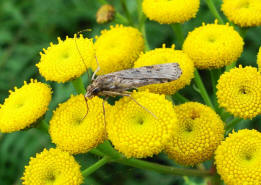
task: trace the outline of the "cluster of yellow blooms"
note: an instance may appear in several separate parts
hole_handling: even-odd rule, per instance
[[[131,96],[135,101],[128,97],[123,97],[113,105],[105,104],[106,116],[104,121],[103,99],[95,97],[86,102],[83,95],[71,96],[68,100],[57,107],[50,121],[49,132],[52,142],[57,145],[56,149],[45,150],[30,160],[22,178],[25,184],[80,184],[83,180],[79,165],[70,154],[86,153],[106,139],[110,140],[114,147],[128,158],[145,158],[165,151],[169,157],[180,164],[193,166],[210,159],[215,155],[215,162],[218,172],[226,183],[233,185],[239,182],[243,184],[257,184],[261,182],[261,132],[247,129],[231,133],[224,141],[225,131],[225,124],[216,112],[208,106],[195,102],[189,102],[175,106],[164,95],[171,95],[190,84],[194,76],[194,68],[203,69],[221,68],[237,61],[243,51],[244,42],[242,38],[232,26],[218,24],[216,20],[214,24],[204,24],[189,33],[183,45],[183,50],[176,50],[174,45],[169,49],[163,44],[161,48],[157,48],[143,53],[145,42],[141,32],[135,28],[121,25],[111,26],[109,30],[103,30],[94,43],[92,39],[76,36],[62,40],[58,37],[58,44],[51,44],[41,55],[40,62],[36,65],[41,75],[47,80],[62,83],[69,81],[81,76],[88,68],[97,69],[96,55],[101,69],[99,75],[126,69],[165,63],[178,63],[182,71],[182,75],[178,80],[166,83],[149,85],[132,92]],[[253,118],[261,113],[261,75],[257,68],[239,66],[221,75],[217,85],[217,98],[219,105],[234,116],[246,119]],[[44,115],[51,99],[51,89],[45,84],[32,79],[30,83],[25,83],[21,88],[10,91],[10,95],[0,107],[0,131],[4,133],[12,132],[24,129],[32,125]],[[178,0],[174,1],[160,0],[144,0],[142,6],[144,13],[149,19],[168,24],[173,23],[182,23],[196,16],[199,6],[199,0]],[[223,0],[222,9],[227,17],[236,24],[243,26],[250,26],[261,25],[261,2],[257,0]],[[261,69],[261,47],[256,61]]]

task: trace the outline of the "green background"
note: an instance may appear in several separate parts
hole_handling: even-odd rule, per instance
[[[39,62],[40,57],[39,52],[48,47],[50,42],[57,43],[58,36],[63,39],[67,36],[72,37],[74,33],[87,28],[92,28],[91,32],[84,34],[89,37],[99,35],[101,29],[109,28],[109,24],[102,25],[98,25],[95,20],[95,14],[100,5],[98,1],[84,0],[34,0],[28,1],[24,0],[0,0],[0,7],[0,103],[3,103],[5,98],[8,97],[8,90],[12,89],[16,86],[21,88],[23,81],[27,81],[31,78],[37,79],[45,83],[45,81],[39,74],[35,64]],[[27,131],[16,132],[9,134],[0,134],[0,185],[19,184],[25,166],[28,162],[30,157],[41,151],[46,147],[49,148],[53,146],[50,141],[50,138],[43,132],[36,129],[31,129]],[[143,185],[147,184],[154,185],[163,184],[163,185],[186,184],[200,184],[202,180],[195,178],[185,178],[161,174],[154,172],[142,170],[116,164],[107,164],[86,179],[86,184],[101,185],[99,184],[129,185],[136,184]],[[169,25],[164,25],[146,20],[147,38],[151,49],[159,47],[165,42],[168,47],[176,41],[173,31]],[[244,51],[239,60],[240,64],[256,66],[256,55],[261,44],[261,27],[251,28],[246,33]],[[46,118],[50,119],[52,110],[56,107],[58,103],[65,101],[72,93],[76,94],[71,83],[60,84],[51,82],[46,82],[53,88],[53,98]],[[196,27],[200,26],[202,22],[213,23],[214,18],[203,0],[201,4],[197,17],[187,22],[183,26],[185,35]],[[82,165],[82,169],[98,160],[99,158],[89,154],[75,156]],[[202,102],[200,96],[193,92],[193,81],[191,86],[184,89],[180,92],[191,100]],[[147,159],[147,160],[169,165],[176,165],[163,154]],[[127,4],[133,19],[137,20],[137,12],[136,1],[130,0]],[[253,127],[257,128],[259,117],[250,122],[245,120],[243,127]],[[119,0],[110,0],[111,4],[113,4],[120,13],[124,14]],[[211,88],[208,82],[209,75],[207,71],[200,71],[209,91]],[[221,1],[217,0],[215,2],[219,9]],[[86,74],[83,79],[86,81]]]

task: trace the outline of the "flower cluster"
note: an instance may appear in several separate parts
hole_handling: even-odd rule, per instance
[[[227,137],[225,141],[222,141],[221,146],[220,144],[215,153],[215,161],[218,173],[219,173],[224,181],[227,185],[244,184],[256,184],[254,185],[260,184],[261,180],[261,133],[255,130],[249,130],[245,129],[243,130],[239,130],[238,132],[234,132]]]
[[[103,110],[102,106],[103,100],[97,97],[95,97],[85,102],[84,98],[81,94],[77,96],[73,96],[68,100],[64,103],[60,104],[58,108],[54,111],[53,116],[50,122],[50,126],[49,131],[52,141],[56,144],[58,148],[73,154],[80,153],[85,153],[95,146],[100,143],[104,140],[105,132],[105,126],[104,119]],[[109,108],[106,104],[106,111],[108,107]]]
[[[177,162],[184,165],[194,165],[202,162],[209,159],[213,156],[214,152],[224,137],[224,124],[220,117],[214,112],[211,108],[196,102],[187,102],[189,103],[182,104],[175,107],[175,111],[177,115],[178,121],[171,142],[167,145],[166,150],[169,157],[173,159]]]
[[[243,27],[260,26],[261,24],[261,4],[260,0],[223,0],[222,9],[222,10],[229,20]]]
[[[161,0],[144,0],[142,6],[144,12],[147,17],[151,20],[153,20],[163,24],[180,23],[182,23],[196,16],[196,12],[197,13],[199,8],[200,2],[199,0],[186,0],[188,1],[180,0],[171,1]]]
[[[201,69],[216,68],[220,68],[226,65],[228,65],[237,60],[240,56],[243,50],[243,46],[244,42],[240,35],[234,30],[232,26],[227,25],[219,25],[216,20],[214,24],[209,24],[205,25],[204,22],[202,26],[197,28],[190,32],[184,42],[183,47],[184,52],[194,61],[195,67]]]
[[[163,150],[166,145],[170,140],[174,132],[177,120],[172,104],[167,100],[166,100],[164,95],[160,95],[148,92],[147,90],[142,92],[133,92],[131,95],[132,99],[128,97],[125,97],[119,100],[112,109],[110,114],[107,118],[107,127],[108,137],[111,141],[115,148],[121,152],[127,157],[131,157],[142,158],[150,156],[157,154]]]
[[[40,62],[36,65],[39,69],[40,74],[47,80],[59,82],[65,82],[76,78],[82,75],[87,69],[91,65],[92,61],[95,61],[95,52],[92,40],[84,37],[81,34],[79,38],[75,34],[73,38],[66,37],[66,40],[62,41],[59,37],[58,39],[58,44],[51,43],[47,49],[44,49],[44,53],[39,53],[41,54],[41,58]]]
[[[164,44],[163,47],[159,48],[149,51],[144,54],[142,53],[134,65],[135,68],[145,66],[167,63],[178,63],[182,71],[182,73],[181,77],[177,80],[167,83],[151,85],[148,85],[140,88],[140,90],[148,89],[152,92],[163,94],[173,94],[179,90],[190,84],[191,80],[194,76],[194,66],[193,62],[183,51],[179,50],[175,50],[173,44],[172,48],[166,48]]]
[[[96,38],[95,46],[97,58],[98,62],[100,66],[100,71],[96,74],[104,74],[125,69],[132,67],[134,62],[138,57],[140,53],[144,50],[144,40],[142,34],[136,28],[123,26],[124,25],[118,25],[114,26],[110,26],[110,30],[103,30],[100,36]],[[93,60],[92,65],[92,69],[95,71],[97,68],[97,62]]]
[[[30,83],[24,82],[24,85],[20,88],[14,87],[14,91],[10,91],[9,97],[5,100],[4,104],[0,106],[0,131],[4,133],[17,131],[25,128],[36,122],[40,117],[44,115],[47,110],[49,103],[51,99],[51,91],[50,87],[43,83],[39,82],[36,80],[31,79]]]
[[[220,78],[217,85],[217,96],[219,105],[235,116],[237,116],[245,119],[249,118],[253,118],[261,113],[261,77],[260,72],[257,71],[257,68],[251,67],[249,66],[244,68],[240,65],[239,68],[235,68],[228,72],[225,72]]]
[[[78,185],[82,184],[83,180],[82,175],[80,171],[80,166],[70,154],[66,152],[56,149],[51,148],[50,150],[43,149],[45,150],[38,155],[37,153],[35,158],[31,158],[28,166],[25,166],[25,170],[22,179],[24,185],[52,184],[73,185]]]

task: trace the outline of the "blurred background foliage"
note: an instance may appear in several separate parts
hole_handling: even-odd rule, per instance
[[[50,42],[57,43],[58,36],[63,39],[67,36],[72,37],[74,33],[87,28],[93,29],[84,35],[92,37],[99,34],[101,29],[108,28],[110,24],[98,25],[95,20],[95,15],[97,10],[100,6],[99,1],[85,0],[32,0],[28,1],[12,0],[0,0],[0,7],[0,103],[3,103],[5,98],[8,97],[8,91],[15,86],[21,87],[24,81],[34,78],[44,82],[46,81],[39,74],[35,64],[39,62],[40,57],[39,52],[48,47]],[[21,184],[20,178],[22,175],[24,167],[28,163],[30,156],[35,156],[35,153],[42,151],[45,147],[49,148],[53,146],[48,135],[37,129],[29,129],[31,130],[7,134],[0,134],[0,185]],[[137,184],[142,185],[152,185],[199,184],[204,183],[196,178],[185,178],[161,174],[154,172],[141,170],[116,164],[108,164],[97,171],[85,180],[85,184],[99,185],[103,184],[126,185],[133,185]],[[151,49],[159,47],[165,42],[168,47],[176,41],[172,30],[169,25],[162,25],[146,20],[146,26],[147,38]],[[258,49],[261,44],[261,27],[248,29],[245,38],[245,44],[244,51],[238,62],[244,65],[249,65],[256,66],[256,57]],[[46,82],[52,87],[53,91],[53,98],[47,114],[47,119],[50,119],[51,115],[57,104],[66,100],[74,91],[73,86],[69,83],[61,84]],[[207,23],[212,23],[214,19],[204,1],[202,0],[199,12],[196,17],[183,25],[185,35],[196,27],[200,26],[203,21]],[[83,169],[96,161],[98,157],[88,154],[76,155],[77,160],[81,163]],[[202,101],[196,93],[192,93],[193,81],[191,86],[184,89],[180,92],[191,100]],[[137,20],[137,10],[136,1],[126,1],[133,20]],[[157,162],[163,164],[176,165],[162,154],[148,160]],[[120,0],[111,0],[110,3],[115,6],[120,13],[124,14]],[[207,80],[209,75],[207,71],[201,71],[201,74],[208,88]],[[220,8],[221,0],[214,1],[219,9]],[[255,126],[260,119],[256,118],[253,122]],[[86,81],[86,74],[83,79]]]

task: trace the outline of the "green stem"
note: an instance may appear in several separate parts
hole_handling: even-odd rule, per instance
[[[215,109],[215,107],[214,107],[208,94],[204,85],[198,72],[196,68],[195,71],[195,82],[200,91],[200,93],[203,99],[208,106],[210,106],[214,111]]]
[[[146,33],[146,29],[145,24],[146,18],[143,12],[142,11],[142,0],[137,0],[137,4],[138,18],[139,23],[138,24],[138,28],[142,34],[145,42],[145,51],[151,50],[150,49],[147,38]]]
[[[83,171],[82,170],[82,175],[85,177],[89,176],[91,174],[104,165],[110,161],[110,158],[106,156],[103,157],[103,158],[94,164],[89,167]]]
[[[176,175],[185,176],[199,176],[203,177],[210,176],[213,174],[209,171],[203,170],[187,169],[179,168],[168,166],[158,164],[141,160],[135,159],[123,159],[115,161],[117,162],[126,165],[138,168],[148,170],[152,170],[161,173]]]
[[[184,103],[189,101],[191,101],[179,93],[178,92],[176,93],[172,96],[174,100],[177,100],[181,102],[182,103]]]
[[[211,12],[215,17],[217,20],[218,18],[219,23],[224,24],[224,22],[218,11],[215,6],[213,1],[211,0],[206,0],[204,1],[208,4],[207,5],[209,8]]]
[[[184,41],[184,35],[182,25],[178,23],[174,24],[171,24],[171,26],[175,35],[177,39],[176,46],[177,49],[181,49]]]
[[[232,64],[228,65],[227,65],[225,70],[226,72],[231,71],[229,70],[233,68],[236,67],[237,62],[233,62]]]
[[[75,89],[78,94],[85,94],[85,92],[86,92],[83,84],[82,79],[81,77],[77,78],[76,79],[72,81],[72,83]]]
[[[242,118],[234,118],[234,119],[227,123],[226,127],[225,125],[225,130],[228,131],[229,131],[235,127],[241,120],[242,122]]]
[[[37,127],[38,129],[43,131],[47,133],[48,133],[49,128],[49,124],[44,120],[41,120],[37,125]]]
[[[121,5],[123,9],[123,11],[124,11],[126,16],[128,20],[129,25],[133,26],[133,22],[131,17],[130,14],[129,10],[128,9],[126,4],[126,0],[119,0],[121,1]]]
[[[122,155],[114,149],[108,140],[105,141],[105,142],[99,145],[98,145],[97,149],[104,154],[104,155],[109,156],[113,159],[115,160],[116,158],[116,160],[123,157],[123,155]]]

